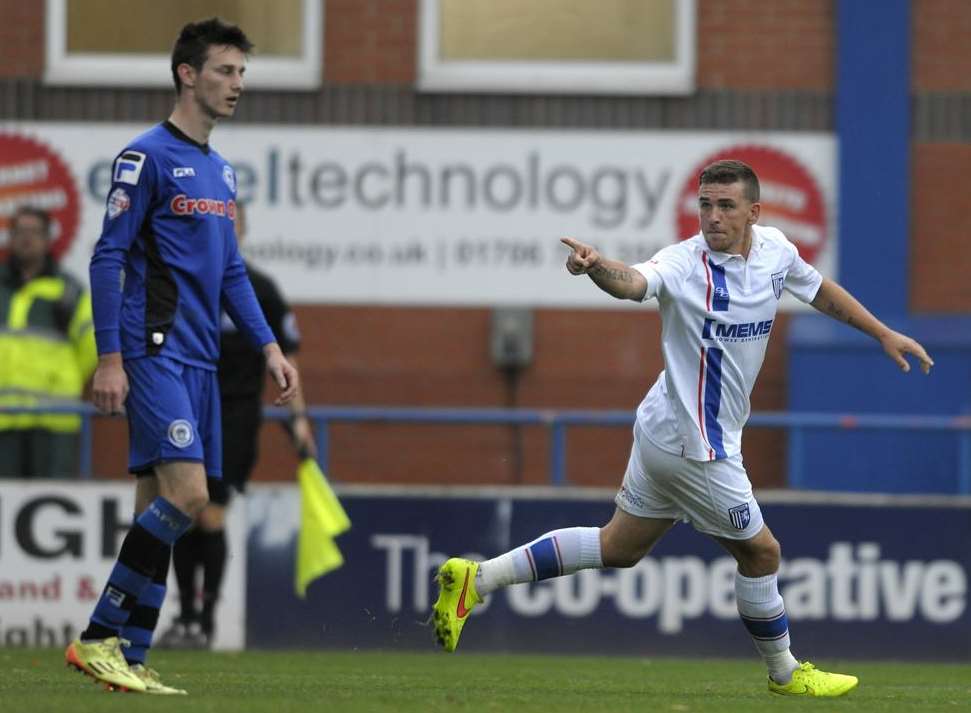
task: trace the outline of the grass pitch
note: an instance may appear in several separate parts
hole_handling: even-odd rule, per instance
[[[511,711],[515,713],[598,712],[757,712],[812,705],[818,711],[838,710],[887,713],[971,710],[971,665],[819,662],[821,668],[857,674],[862,684],[846,697],[825,702],[780,697],[767,693],[762,664],[757,660],[701,660],[547,656],[358,652],[249,652],[234,654],[199,652],[154,652],[151,663],[169,684],[188,689],[189,697],[167,697],[103,692],[92,680],[64,667],[61,650],[0,649],[0,711],[15,713],[130,711],[177,710],[181,713],[318,712],[388,711],[407,713]]]

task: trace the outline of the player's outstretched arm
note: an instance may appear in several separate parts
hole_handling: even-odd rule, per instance
[[[639,301],[643,299],[647,289],[647,281],[641,273],[618,261],[604,258],[595,248],[569,237],[563,237],[560,241],[570,248],[571,252],[567,258],[566,269],[573,275],[587,274],[597,286],[614,297]]]
[[[934,363],[923,347],[913,339],[889,328],[871,313],[844,288],[831,279],[824,278],[815,298],[811,303],[814,308],[871,336],[879,342],[888,356],[893,359],[904,372],[909,372],[910,365],[904,355],[909,354],[914,356],[919,360],[922,371],[927,375]]]
[[[275,382],[281,390],[279,396],[275,399],[274,404],[280,406],[288,404],[298,392],[299,386],[299,378],[297,370],[286,358],[276,342],[271,342],[263,346],[263,352],[266,359],[266,367]]]

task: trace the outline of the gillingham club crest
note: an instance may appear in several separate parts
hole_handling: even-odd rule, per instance
[[[729,517],[732,524],[737,530],[743,530],[750,524],[750,509],[748,503],[733,507],[728,510]]]

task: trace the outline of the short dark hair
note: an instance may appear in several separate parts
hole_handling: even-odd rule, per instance
[[[178,68],[182,63],[189,64],[197,71],[201,70],[207,58],[209,47],[215,45],[226,45],[236,47],[245,54],[249,54],[253,48],[253,44],[238,26],[229,24],[216,17],[188,24],[183,27],[173,47],[171,59],[171,69],[177,94],[181,92],[182,84],[178,74]]]
[[[738,160],[727,159],[717,161],[710,164],[703,169],[699,178],[699,186],[707,184],[729,184],[737,182],[743,182],[743,193],[746,199],[753,203],[758,202],[760,198],[760,186],[758,178],[753,169],[745,163]]]
[[[45,210],[29,205],[21,205],[15,209],[9,221],[10,231],[13,232],[18,221],[24,216],[31,216],[40,220],[43,226],[45,237],[50,237],[51,219],[50,214]]]

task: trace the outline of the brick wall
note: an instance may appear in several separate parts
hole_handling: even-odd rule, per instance
[[[911,280],[911,308],[918,313],[971,313],[971,284],[967,279],[971,263],[965,244],[968,167],[971,163],[971,146],[967,143],[914,143],[912,157]],[[914,0],[912,14],[913,32],[912,86],[916,92],[971,92],[971,54],[968,50],[968,39],[971,35],[971,3],[961,0]]]
[[[760,0],[698,0],[698,83],[703,88],[765,89],[828,89],[833,87],[835,40],[834,2],[830,0],[779,0],[769,5]],[[328,82],[359,82],[385,84],[410,84],[414,81],[417,43],[417,0],[328,0],[325,6],[325,77]],[[926,91],[971,90],[971,53],[966,52],[966,39],[971,33],[971,4],[963,0],[914,0],[912,13],[914,58],[913,81],[915,89]],[[0,77],[41,77],[44,64],[44,3],[0,0]]]
[[[971,282],[967,277],[971,272],[971,256],[966,245],[967,234],[968,178],[971,161],[971,144],[924,143],[915,145],[913,153],[913,181],[914,191],[910,261],[911,269],[911,306],[914,311],[924,313],[971,313]]]
[[[966,0],[913,0],[912,12],[913,46],[912,85],[916,91],[971,91],[971,54],[968,50],[968,40],[971,35],[971,3]]]
[[[337,405],[450,406],[498,407],[507,405],[507,386],[488,356],[489,311],[485,309],[390,309],[318,306],[297,309],[305,342],[299,360],[309,402]],[[399,483],[549,483],[549,435],[544,427],[450,426],[375,424],[340,424],[331,430],[331,474],[341,481]],[[618,409],[633,411],[662,368],[659,343],[660,325],[657,312],[537,310],[535,324],[535,361],[522,376],[515,403],[523,407]],[[570,429],[567,454],[569,479],[576,484],[616,486],[623,474],[630,447],[630,431],[625,428],[576,428]],[[784,440],[778,432],[749,430],[743,454],[756,486],[782,485],[785,461]],[[779,318],[753,400],[755,410],[782,409],[785,405],[785,336],[788,318]],[[269,423],[261,431],[261,459],[255,478],[263,480],[291,479],[296,462],[280,427]],[[96,473],[122,475],[125,469],[122,422],[98,422]],[[522,469],[515,468],[517,448],[521,449]]]
[[[44,2],[20,2],[16,0],[0,0],[0,77],[41,77],[44,66]]]
[[[769,6],[760,0],[698,0],[698,84],[704,88],[755,89],[829,89],[833,82],[833,0],[777,0]],[[328,0],[325,5],[324,38],[324,72],[327,83],[413,84],[416,74],[418,0]],[[0,0],[0,76],[40,77],[43,72],[43,3],[27,3],[14,0]],[[923,0],[917,4],[931,6],[934,11],[922,27],[950,28],[953,48],[958,49],[959,28],[938,21],[946,19],[953,8],[943,6],[963,6],[962,0]],[[962,81],[967,82],[968,72],[962,72]]]
[[[318,306],[299,309],[307,341],[302,366],[310,402],[345,404],[443,405],[499,406],[506,402],[505,386],[487,358],[488,310],[390,309]],[[835,1],[824,0],[698,0],[698,81],[700,88],[732,90],[829,90],[834,87]],[[632,409],[660,370],[657,317],[652,313],[541,310],[536,319],[536,363],[524,375],[517,394],[522,406]],[[332,435],[332,470],[342,480],[503,483],[516,481],[515,452],[521,447],[523,482],[546,482],[548,462],[547,436],[542,428],[468,427],[443,430],[427,426],[335,425]],[[967,145],[916,144],[914,154],[911,302],[917,312],[969,311],[971,304],[958,212],[966,201],[963,178],[971,153]],[[328,83],[412,84],[417,44],[417,0],[327,0],[325,24],[325,78]],[[964,49],[971,25],[971,3],[964,0],[914,0],[914,88],[919,91],[967,91],[971,82],[971,55]],[[40,77],[43,70],[43,4],[0,0],[0,76]],[[623,429],[577,429],[569,438],[569,474],[574,482],[615,486],[624,469],[630,437]],[[780,484],[785,462],[785,440],[778,431],[748,432],[745,447],[746,464],[756,485]],[[785,408],[786,320],[779,319],[753,400],[755,410]],[[98,473],[124,473],[124,425],[116,421],[98,424],[96,447]],[[259,478],[290,478],[294,461],[278,428],[264,427]]]
[[[831,89],[834,84],[835,36],[835,3],[831,0],[775,0],[769,4],[762,0],[699,0],[697,29],[698,43],[697,84],[703,88],[754,90],[781,89]]]
[[[830,89],[833,83],[834,13],[832,0],[777,0],[768,6],[761,0],[698,0],[698,85],[703,88],[732,89]],[[411,84],[416,76],[417,26],[417,5],[415,0],[330,0],[327,4],[325,55],[325,75],[328,82],[402,83]]]
[[[336,83],[413,84],[416,74],[417,20],[417,0],[326,0],[324,63],[325,81]]]

